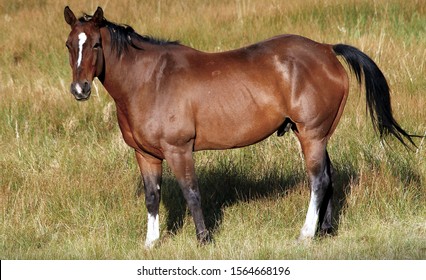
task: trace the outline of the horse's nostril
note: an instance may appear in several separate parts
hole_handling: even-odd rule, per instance
[[[85,81],[83,85],[83,92],[88,93],[91,89],[90,83],[86,81]]]
[[[83,92],[87,92],[88,86],[88,84],[87,83],[83,83],[82,86]]]

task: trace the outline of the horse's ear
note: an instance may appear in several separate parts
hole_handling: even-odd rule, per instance
[[[103,25],[104,21],[103,11],[101,7],[98,7],[92,19],[96,26],[101,27]]]
[[[66,22],[71,26],[73,26],[77,20],[74,14],[68,6],[66,6],[64,10],[64,17]]]

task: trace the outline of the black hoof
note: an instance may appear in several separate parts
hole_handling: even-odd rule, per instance
[[[211,243],[212,240],[210,232],[208,230],[204,230],[204,231],[197,233],[197,240],[199,241],[200,245],[205,245]]]

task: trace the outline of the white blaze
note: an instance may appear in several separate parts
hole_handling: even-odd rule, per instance
[[[87,39],[87,35],[83,32],[78,35],[79,42],[78,53],[77,67],[80,67],[82,59],[83,50],[83,46]]]

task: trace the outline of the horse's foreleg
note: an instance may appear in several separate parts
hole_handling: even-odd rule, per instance
[[[193,159],[191,146],[187,148],[173,147],[171,151],[165,152],[166,159],[173,173],[174,173],[181,188],[191,214],[195,223],[197,239],[203,244],[209,241],[209,234],[206,228],[201,206],[201,198],[195,173],[195,168]]]
[[[331,227],[331,196],[332,192],[331,185],[331,168],[326,149],[326,140],[317,141],[313,140],[306,140],[301,142],[311,186],[311,194],[310,201],[304,225],[301,230],[300,236],[300,240],[310,239],[314,237],[320,217],[320,211],[323,206],[325,211],[321,219],[324,226],[328,228],[328,222]]]
[[[158,240],[160,235],[159,224],[159,207],[161,195],[160,190],[162,174],[162,161],[158,159],[136,152],[136,156],[141,172],[144,185],[145,197],[145,201],[148,214],[147,231],[145,245],[146,248],[152,248],[157,240]]]

